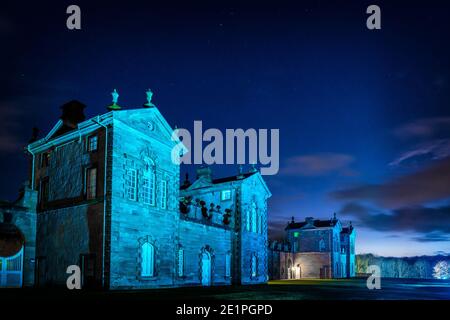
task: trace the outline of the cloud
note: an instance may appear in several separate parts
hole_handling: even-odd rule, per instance
[[[340,210],[340,214],[351,215],[358,219],[358,225],[378,231],[394,231],[401,232],[410,231],[423,234],[413,239],[421,242],[429,241],[450,241],[450,206],[444,206],[435,208],[420,206],[396,209],[387,213],[356,203],[348,203]]]
[[[421,159],[425,158],[433,160],[439,160],[450,156],[450,139],[440,139],[438,140],[434,140],[423,143],[417,146],[413,149],[403,153],[388,165],[397,166],[407,161]]]
[[[401,138],[421,138],[433,136],[444,130],[449,128],[450,124],[450,117],[437,117],[433,118],[420,119],[401,126],[394,130],[395,135]]]
[[[424,204],[428,202],[444,199],[450,197],[450,158],[446,158],[431,165],[417,172],[394,179],[383,184],[368,184],[343,190],[332,192],[331,195],[334,199],[349,201],[368,201],[385,208],[390,208],[392,209]]]
[[[323,153],[319,154],[315,154],[291,157],[286,161],[286,165],[280,169],[280,174],[286,175],[303,176],[323,176],[331,174],[337,174],[346,176],[349,175],[353,175],[356,173],[350,168],[350,164],[355,160],[352,156],[346,154],[332,153]]]
[[[394,131],[395,135],[401,138],[413,140],[417,143],[408,150],[399,155],[399,156],[389,164],[392,166],[397,166],[406,163],[420,163],[427,160],[439,160],[450,156],[450,117],[437,117],[433,118],[420,119],[401,126]]]
[[[439,232],[433,232],[431,233],[426,234],[416,237],[414,237],[413,240],[420,242],[445,242],[450,241],[450,235],[443,234]]]

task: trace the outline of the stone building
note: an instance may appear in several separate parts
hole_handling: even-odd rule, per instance
[[[302,222],[295,222],[293,217],[291,222],[285,228],[286,233],[284,242],[273,241],[269,246],[269,274],[271,279],[290,279],[313,278],[347,278],[355,276],[355,236],[356,232],[351,224],[347,227],[343,227],[340,220],[334,215],[333,219],[325,220],[320,220],[308,217]]]
[[[68,266],[77,265],[81,268],[82,286],[115,289],[170,287],[194,285],[218,285],[264,283],[268,280],[267,259],[267,200],[271,195],[260,173],[256,170],[221,179],[213,179],[210,168],[199,168],[197,180],[192,183],[187,181],[180,187],[180,166],[172,161],[171,154],[173,147],[181,142],[172,138],[173,130],[150,100],[141,108],[123,110],[117,103],[117,96],[113,96],[113,102],[107,113],[88,119],[84,115],[84,105],[77,101],[72,101],[62,106],[62,117],[46,136],[29,144],[27,150],[30,157],[30,182],[26,190],[38,198],[25,209],[15,208],[16,216],[29,217],[28,225],[23,227],[8,216],[1,226],[17,226],[15,238],[20,244],[10,254],[25,247],[24,284],[44,286],[65,285],[68,275],[66,271]]]

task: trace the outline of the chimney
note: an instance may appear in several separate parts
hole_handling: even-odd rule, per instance
[[[71,128],[76,128],[79,123],[85,120],[84,110],[86,106],[80,102],[76,100],[73,100],[61,106],[62,112],[61,119],[63,122],[63,124]]]
[[[204,177],[209,181],[212,181],[212,170],[208,166],[205,166],[201,167],[196,170],[197,174],[197,179]]]

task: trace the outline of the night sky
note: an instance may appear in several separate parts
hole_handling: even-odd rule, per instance
[[[116,87],[120,94],[119,105],[131,108],[140,107],[145,101],[145,90],[150,87],[154,93],[153,101],[172,126],[191,129],[195,120],[203,120],[203,128],[280,128],[280,173],[275,176],[265,176],[273,195],[269,207],[271,237],[277,237],[292,215],[301,221],[307,216],[329,219],[335,211],[343,221],[352,221],[357,229],[357,252],[397,256],[406,256],[450,252],[450,26],[448,1],[430,1],[417,3],[410,1],[335,1],[249,2],[238,4],[214,1],[196,2],[145,1],[140,2],[60,1],[53,3],[37,1],[33,4],[3,5],[0,13],[1,65],[0,94],[0,198],[13,201],[21,184],[26,178],[26,161],[22,149],[30,137],[32,126],[40,127],[42,137],[50,130],[60,115],[59,106],[74,98],[87,104],[87,117],[103,113],[111,100],[110,92]],[[82,14],[82,30],[72,32],[66,28],[66,7],[71,4],[80,5]],[[380,5],[382,15],[382,30],[371,31],[366,28],[366,7],[371,4]],[[213,168],[216,177],[237,174],[237,166],[217,166]],[[182,173],[194,174],[194,168],[182,167]]]

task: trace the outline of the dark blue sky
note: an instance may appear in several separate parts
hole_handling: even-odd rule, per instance
[[[36,4],[7,7],[0,13],[0,35],[2,40],[0,98],[1,198],[13,199],[22,180],[26,179],[26,164],[21,148],[29,138],[32,126],[38,126],[44,135],[59,117],[59,106],[70,99],[77,99],[87,104],[87,116],[104,113],[113,88],[119,89],[121,106],[140,107],[145,99],[145,90],[150,87],[154,92],[154,102],[172,125],[190,129],[194,120],[202,120],[204,128],[280,128],[280,174],[266,178],[273,195],[270,205],[271,234],[282,228],[291,216],[302,219],[307,216],[330,218],[335,210],[344,221],[352,220],[359,230],[357,251],[391,255],[432,254],[439,251],[450,251],[450,87],[449,5],[444,1],[428,1],[426,5],[413,4],[409,1],[315,1],[223,3],[212,1],[189,3],[137,1],[95,3],[84,1],[51,3],[39,0]],[[82,31],[66,30],[66,6],[76,3],[82,8]],[[382,8],[382,30],[370,31],[366,28],[366,6],[376,3]],[[214,168],[216,176],[236,174],[236,167],[223,166]]]

